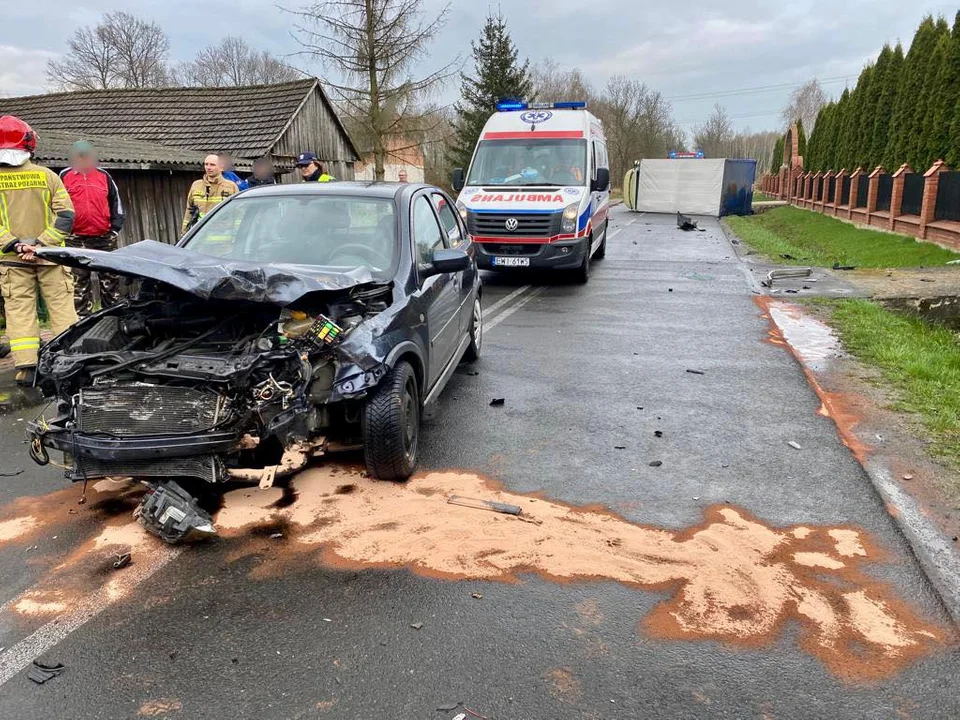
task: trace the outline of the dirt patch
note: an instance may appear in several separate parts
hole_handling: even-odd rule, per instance
[[[582,692],[580,682],[575,678],[570,669],[566,668],[554,668],[547,673],[547,678],[550,683],[552,694],[560,700],[566,702],[575,702],[582,698]]]
[[[226,494],[224,512],[229,514],[235,500],[241,503],[250,529],[277,517],[286,518],[291,537],[285,562],[262,562],[253,573],[265,576],[302,566],[305,552],[326,566],[355,570],[367,568],[407,568],[426,577],[519,582],[525,574],[535,574],[552,581],[613,580],[635,588],[668,589],[672,592],[640,625],[651,636],[684,639],[713,639],[746,646],[761,646],[773,641],[788,620],[800,621],[802,646],[842,677],[860,680],[886,676],[943,644],[948,632],[926,622],[860,569],[864,562],[882,560],[884,555],[856,527],[773,527],[729,505],[707,508],[702,524],[679,533],[635,524],[601,508],[579,508],[537,497],[508,492],[477,475],[449,472],[415,477],[405,485],[375,482],[356,473],[350,494],[335,494],[345,480],[343,472],[318,467],[293,478],[299,501],[279,511],[266,493],[258,514],[247,490]],[[535,522],[446,503],[449,495],[482,498],[523,507],[523,516]],[[601,618],[589,601],[577,608],[585,625]],[[870,601],[868,608],[857,593]]]
[[[137,715],[141,717],[163,717],[175,712],[182,710],[182,703],[177,700],[171,700],[164,699],[160,700],[155,700],[144,702],[138,710]]]

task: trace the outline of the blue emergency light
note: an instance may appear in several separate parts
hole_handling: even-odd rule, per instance
[[[586,108],[586,101],[539,102],[533,102],[529,103],[516,99],[503,99],[498,101],[496,106],[497,110],[501,112],[527,110],[571,109],[582,109]]]

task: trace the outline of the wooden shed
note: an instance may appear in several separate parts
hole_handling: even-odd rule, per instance
[[[229,152],[242,175],[258,157],[271,156],[282,182],[300,181],[293,168],[296,155],[310,150],[328,163],[329,170],[337,179],[353,180],[355,164],[361,157],[316,77],[281,84],[222,88],[169,88],[64,92],[13,98],[0,98],[0,114],[18,115],[36,129],[40,138],[37,160],[55,169],[65,165],[70,144],[79,139],[91,140],[98,148],[102,166],[114,176],[129,215],[123,241],[129,243],[147,238],[176,242],[190,182],[201,176],[203,154]]]

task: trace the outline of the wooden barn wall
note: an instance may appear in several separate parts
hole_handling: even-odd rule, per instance
[[[354,180],[353,164],[356,158],[335,118],[325,105],[318,91],[314,91],[286,131],[274,146],[272,151],[274,155],[294,157],[305,151],[312,151],[328,164],[329,172],[341,180]],[[297,175],[285,174],[281,181],[288,182],[299,180]]]
[[[115,179],[126,214],[125,226],[119,238],[119,245],[125,246],[147,238],[173,244],[178,240],[186,202],[186,196],[192,182],[202,176],[199,171],[190,172],[157,170],[110,170],[111,174]]]

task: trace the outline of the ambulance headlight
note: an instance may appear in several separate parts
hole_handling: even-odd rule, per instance
[[[461,217],[465,220],[467,219],[467,208],[463,203],[458,201],[456,204],[457,209]]]
[[[565,233],[571,233],[576,231],[577,227],[577,221],[579,214],[579,202],[568,205],[563,212],[561,226],[561,231]]]

